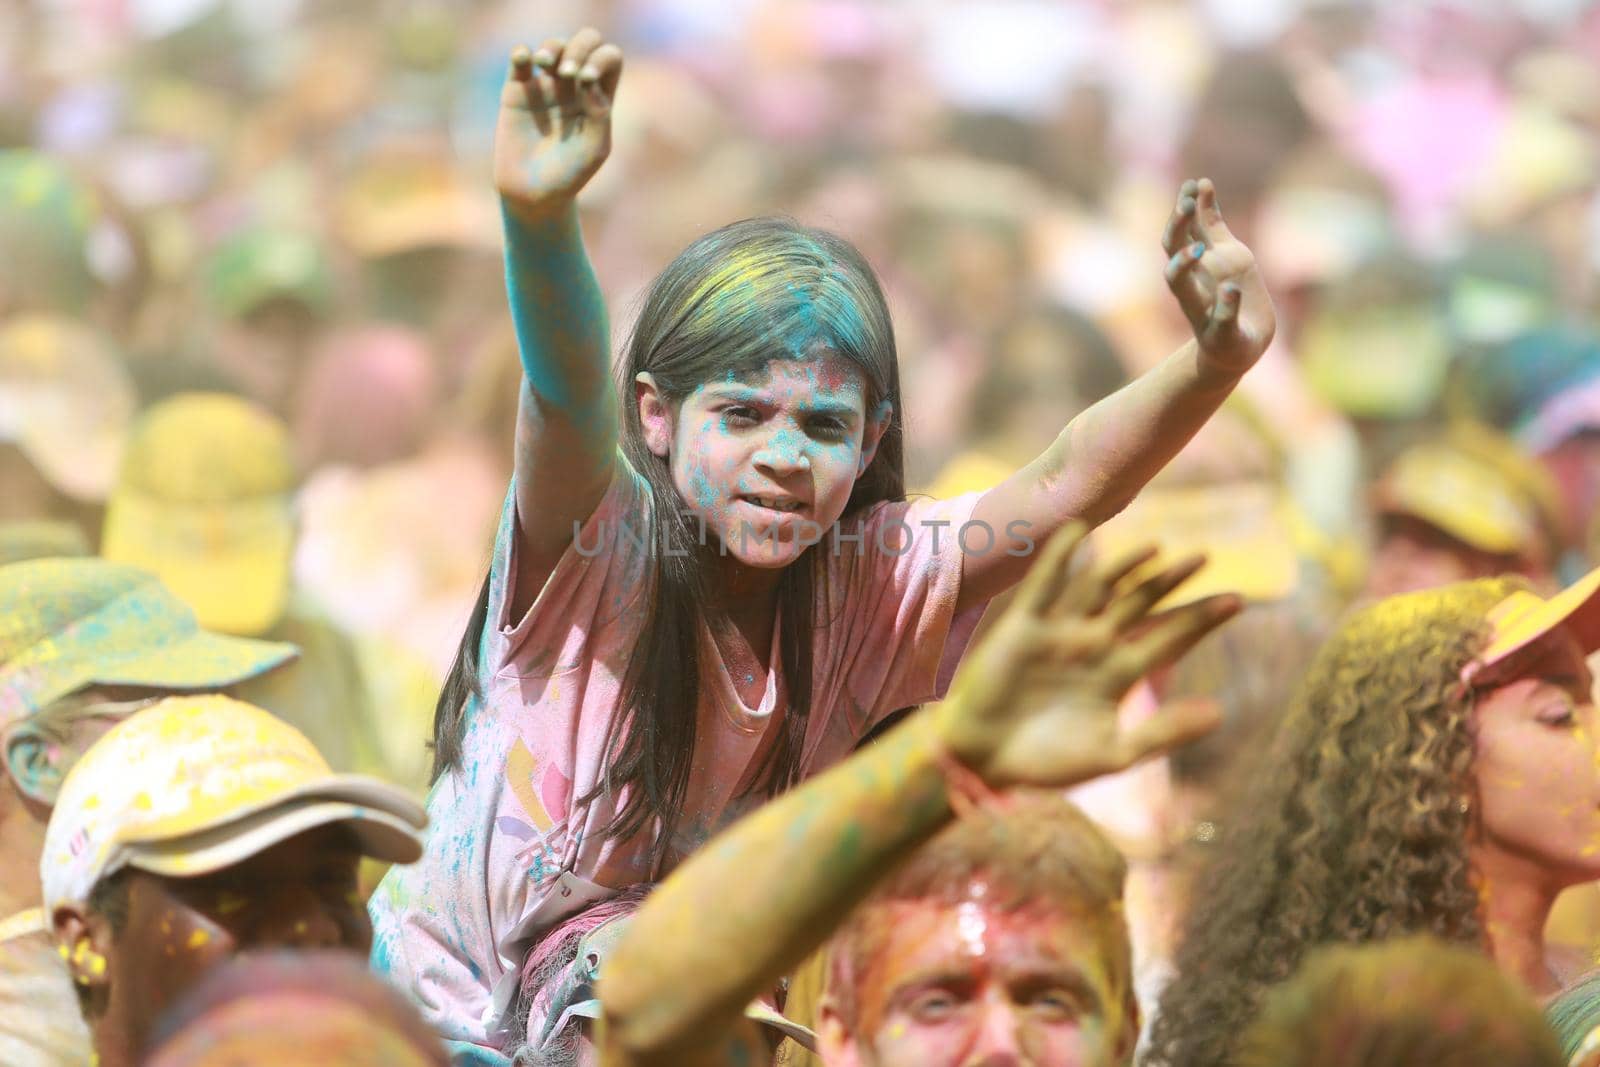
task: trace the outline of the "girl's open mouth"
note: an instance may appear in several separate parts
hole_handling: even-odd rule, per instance
[[[764,510],[786,514],[800,513],[805,510],[806,505],[801,501],[791,498],[782,498],[759,496],[742,496],[737,499],[745,503]]]

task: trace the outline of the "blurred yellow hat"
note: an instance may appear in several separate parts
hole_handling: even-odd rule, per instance
[[[498,248],[499,226],[492,195],[468,185],[448,164],[435,158],[403,156],[374,162],[347,181],[336,212],[337,233],[353,251],[364,257],[375,258],[426,247],[470,247],[488,249]]]
[[[1380,479],[1376,489],[1376,506],[1380,513],[1409,515],[1427,522],[1467,545],[1488,553],[1521,557],[1537,564],[1549,561],[1559,520],[1558,490],[1550,475],[1532,459],[1522,454],[1511,440],[1486,427],[1463,423],[1453,428],[1444,438],[1419,444],[1402,453]]]
[[[16,317],[0,329],[0,441],[13,441],[47,481],[66,494],[81,500],[103,500],[110,488],[120,462],[127,429],[136,408],[136,397],[131,378],[108,340],[89,327],[59,317],[39,314]]]
[[[1216,593],[1236,593],[1253,602],[1275,601],[1291,594],[1299,584],[1299,559],[1296,549],[1292,508],[1283,492],[1274,483],[1260,479],[1214,484],[1147,488],[1123,511],[1098,528],[1091,539],[1099,556],[1110,559],[1152,543],[1159,547],[1163,556],[1171,559],[1201,552],[1207,557],[1206,566],[1180,590],[1173,603],[1194,601]]]
[[[253,403],[226,394],[193,393],[174,396],[144,413],[132,430],[119,481],[109,500],[102,549],[106,558],[139,566],[152,572],[192,608],[205,628],[247,636],[263,634],[277,624],[286,606],[293,541],[292,495],[295,479],[289,435],[283,422]]]

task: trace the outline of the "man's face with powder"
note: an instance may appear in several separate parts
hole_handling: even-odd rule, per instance
[[[821,1040],[824,1062],[830,1067],[1112,1067],[1128,1062],[1137,1034],[1137,1010],[1125,980],[1118,982],[1105,955],[1097,921],[1072,916],[1057,907],[1032,904],[1004,909],[976,895],[958,904],[931,900],[893,900],[872,905],[871,923],[883,936],[856,980],[854,1020],[847,1020],[831,1002],[824,1010]]]
[[[90,1019],[103,1064],[114,1067],[108,1048],[139,1049],[162,1014],[214,967],[242,953],[266,948],[351,950],[364,956],[371,950],[372,933],[358,885],[359,848],[347,827],[331,825],[305,831],[221,871],[189,878],[164,877],[130,868],[113,877],[120,880],[110,909],[79,916],[70,908],[57,913],[56,928],[66,943],[80,944],[77,932],[87,927],[90,940],[78,959],[69,959],[76,973],[89,976],[90,998],[96,1009]]]

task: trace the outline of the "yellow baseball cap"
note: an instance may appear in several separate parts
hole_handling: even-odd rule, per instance
[[[105,558],[149,569],[194,610],[203,627],[246,636],[265,633],[280,620],[287,603],[294,532],[292,494],[295,476],[289,433],[283,422],[262,408],[239,397],[215,393],[191,393],[174,396],[145,412],[132,429],[119,481],[108,501],[102,548]]]
[[[129,716],[92,745],[67,775],[50,818],[41,859],[44,910],[48,916],[62,905],[86,902],[98,881],[126,867],[175,878],[195,877],[227,868],[306,830],[334,823],[349,824],[366,856],[406,864],[421,856],[426,817],[421,806],[400,788],[372,777],[335,773],[305,735],[263,709],[216,694],[169,698]]]
[[[1600,649],[1600,568],[1596,568],[1555,596],[1546,600],[1527,590],[1514,592],[1490,611],[1488,617],[1492,630],[1488,645],[1462,672],[1463,680],[1469,683],[1545,636],[1563,627],[1572,632],[1586,656]]]
[[[1482,551],[1540,562],[1549,557],[1558,513],[1558,491],[1549,475],[1530,458],[1522,455],[1512,441],[1484,427],[1459,426],[1442,439],[1413,446],[1398,457],[1378,483],[1374,499],[1379,513],[1408,515],[1423,520],[1460,541]]]
[[[1125,510],[1095,530],[1092,540],[1097,553],[1108,559],[1153,543],[1158,545],[1164,555],[1176,557],[1199,553],[1207,556],[1207,565],[1183,586],[1169,603],[1189,602],[1217,593],[1234,592],[1253,602],[1273,601],[1288,596],[1299,584],[1299,564],[1289,503],[1280,489],[1265,480],[1221,484],[1146,488]]]

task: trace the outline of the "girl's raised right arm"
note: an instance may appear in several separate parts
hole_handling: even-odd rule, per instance
[[[516,432],[515,477],[517,528],[515,588],[509,590],[512,619],[525,614],[571,540],[575,522],[581,525],[601,502],[614,474],[618,436],[617,409],[611,378],[609,327],[600,288],[583,247],[575,197],[608,156],[612,139],[610,113],[623,65],[622,51],[594,29],[584,29],[568,40],[549,39],[531,54],[524,46],[514,50],[502,95],[495,140],[494,169],[505,229],[508,295],[524,373]]]

